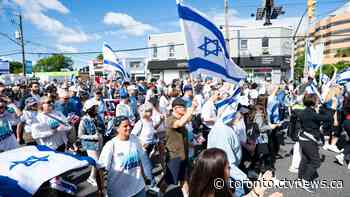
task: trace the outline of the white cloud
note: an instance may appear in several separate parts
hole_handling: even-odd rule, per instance
[[[132,17],[128,15],[123,13],[109,12],[104,16],[103,22],[108,25],[115,25],[121,28],[122,30],[123,31],[129,35],[136,36],[141,36],[145,35],[146,32],[152,32],[159,31],[154,27],[148,24],[146,24],[136,20]]]
[[[78,49],[75,48],[71,46],[62,45],[58,44],[59,45],[56,45],[57,50],[58,49],[62,52],[75,52],[73,53],[78,52]]]
[[[58,20],[53,18],[46,15],[45,12],[49,10],[54,10],[62,14],[66,14],[70,12],[66,7],[57,0],[14,0],[17,5],[21,6],[24,12],[24,17],[32,22],[36,26],[41,30],[45,31],[51,34],[56,37],[59,43],[83,43],[88,41],[94,39],[94,36],[89,35],[82,31],[78,29],[74,29],[69,27],[66,27],[63,23]]]

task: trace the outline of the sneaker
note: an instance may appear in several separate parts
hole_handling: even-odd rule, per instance
[[[331,146],[327,143],[323,145],[325,146],[321,147],[325,150],[329,150],[329,146]]]
[[[335,157],[339,163],[339,164],[344,165],[344,154],[338,154],[340,155],[336,155]]]
[[[297,168],[293,168],[291,166],[288,170],[290,171],[288,172],[295,173],[297,174],[298,173],[298,169]]]
[[[350,163],[349,161],[348,168],[350,171]]]
[[[89,178],[88,177],[87,182],[93,186],[97,186],[97,184],[96,180],[93,179],[93,178]]]
[[[341,150],[338,149],[336,145],[329,145],[328,150],[336,153],[341,153]]]
[[[316,192],[314,188],[312,183],[308,181],[302,180],[303,183],[302,188],[303,189],[308,192],[311,193],[315,193]]]

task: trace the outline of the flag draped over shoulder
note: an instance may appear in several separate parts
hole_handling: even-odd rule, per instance
[[[123,79],[124,80],[129,81],[129,74],[125,66],[124,66],[120,63],[117,60],[117,58],[111,47],[106,43],[104,43],[103,46],[103,59],[104,69],[108,70],[109,71],[115,71],[119,73]]]
[[[178,12],[182,26],[182,31],[184,32],[188,57],[188,65],[190,73],[199,73],[220,78],[228,82],[238,83],[241,80],[246,78],[246,72],[234,63],[232,59],[230,58],[223,34],[215,25],[202,14],[194,9],[184,5],[182,3],[178,3]]]
[[[218,116],[218,120],[221,121],[226,124],[234,119],[236,115],[239,102],[238,103],[238,98],[241,92],[241,91],[240,87],[237,87],[232,93],[230,96],[215,103],[215,105],[217,112]]]
[[[96,165],[94,160],[89,157],[80,157],[64,153],[57,152],[45,146],[38,145],[40,146],[27,146],[4,152],[0,154],[0,196],[17,196],[15,197],[31,196],[39,189],[42,184],[51,179],[68,171],[88,166],[89,165]]]

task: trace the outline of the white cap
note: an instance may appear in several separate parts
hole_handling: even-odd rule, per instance
[[[78,92],[78,90],[75,86],[71,86],[70,88],[69,86],[69,91],[76,92]]]
[[[85,112],[93,107],[98,105],[97,101],[94,99],[90,99],[88,100],[84,103],[83,110]]]
[[[62,90],[60,91],[59,92],[59,97],[62,98],[69,97],[69,93],[66,91]]]

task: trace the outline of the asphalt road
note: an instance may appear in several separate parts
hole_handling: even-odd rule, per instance
[[[288,184],[285,184],[285,188],[276,188],[268,189],[265,196],[269,196],[272,192],[277,191],[281,192],[286,197],[346,197],[350,197],[350,170],[345,166],[341,166],[334,161],[336,161],[335,156],[336,154],[329,151],[325,151],[321,148],[321,154],[325,155],[325,160],[322,164],[318,172],[320,176],[318,180],[324,180],[328,181],[326,185],[329,185],[331,180],[335,180],[335,188],[320,188],[316,190],[316,193],[309,193],[299,187],[295,186],[291,188],[287,188]],[[276,178],[280,180],[297,180],[297,174],[292,173],[288,171],[289,166],[291,162],[291,157],[285,157],[285,158],[277,160],[276,165]],[[79,191],[78,196],[95,196],[96,188],[91,185],[85,181],[78,185]],[[80,172],[74,175],[82,179],[87,177],[90,169],[85,169]],[[286,150],[291,151],[292,145],[286,145],[282,148]],[[338,187],[343,186],[342,189]]]

